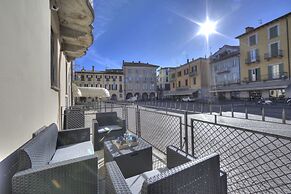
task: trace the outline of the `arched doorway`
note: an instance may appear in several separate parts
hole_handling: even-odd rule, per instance
[[[135,93],[134,96],[137,97],[138,101],[140,98],[140,94],[139,93]]]
[[[131,93],[127,93],[126,98],[127,99],[129,99],[133,97],[133,94]]]
[[[117,101],[117,95],[116,94],[112,94],[111,99],[111,100],[116,101]]]
[[[151,100],[155,100],[155,93],[153,92],[150,93],[150,98]]]
[[[147,93],[143,93],[142,96],[142,100],[148,100],[148,94]]]

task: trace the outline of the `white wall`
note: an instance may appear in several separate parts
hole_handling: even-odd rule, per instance
[[[59,97],[57,91],[51,89],[50,78],[50,32],[51,28],[49,2],[50,1],[30,0],[21,1],[17,0],[2,0],[0,8],[0,76],[0,149],[0,161],[28,140],[34,131],[45,125],[49,125],[53,122],[59,123],[59,105],[64,104],[63,97],[63,92]],[[65,67],[61,66],[62,73]],[[61,64],[64,64],[64,57]],[[62,89],[65,87],[61,84]]]

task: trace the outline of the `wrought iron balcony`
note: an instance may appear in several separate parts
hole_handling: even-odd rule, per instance
[[[258,54],[253,61],[250,57],[247,57],[245,60],[245,64],[248,64],[249,65],[253,63],[260,62],[260,57]]]
[[[266,60],[270,60],[272,58],[279,58],[283,57],[283,50],[278,50],[278,52],[272,53],[270,52],[269,54],[269,52],[264,54],[264,59]]]

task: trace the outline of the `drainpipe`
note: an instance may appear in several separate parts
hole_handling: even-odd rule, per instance
[[[291,75],[290,77],[291,73],[290,71],[291,71],[290,56],[290,45],[289,36],[288,17],[286,17],[286,22],[287,36],[287,47],[288,55],[287,53],[288,57],[288,75],[290,81],[291,79]]]

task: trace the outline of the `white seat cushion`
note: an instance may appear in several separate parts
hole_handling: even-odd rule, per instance
[[[49,163],[50,164],[54,163],[68,160],[86,156],[95,154],[94,153],[94,150],[93,145],[91,141],[88,141],[80,143],[74,144],[73,144],[60,147],[57,149],[52,159]]]
[[[133,194],[135,194],[140,193],[140,192],[142,188],[143,182],[147,179],[153,176],[160,174],[160,171],[156,170],[152,170],[143,173],[139,175],[134,176],[126,179],[126,182],[130,189]]]

